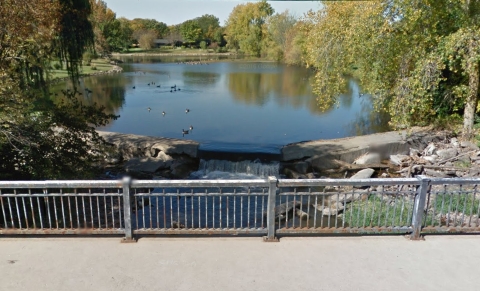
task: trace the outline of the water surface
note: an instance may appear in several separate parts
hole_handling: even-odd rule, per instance
[[[88,88],[94,92],[80,97],[86,101],[104,106],[108,112],[120,115],[119,119],[99,129],[109,131],[162,137],[191,139],[201,142],[201,149],[208,150],[247,152],[278,152],[281,146],[294,142],[319,139],[329,139],[380,132],[387,130],[385,117],[373,112],[369,95],[360,96],[360,88],[354,80],[350,81],[347,93],[340,96],[338,106],[334,106],[325,112],[320,110],[310,84],[312,72],[304,68],[273,63],[243,60],[222,60],[210,61],[206,64],[189,64],[193,61],[198,62],[199,58],[125,57],[123,65],[124,72],[120,74],[84,78],[81,83],[82,89]],[[57,89],[64,88],[67,84],[59,84]],[[188,135],[182,134],[182,130],[190,130]],[[205,56],[200,62],[205,63]]]

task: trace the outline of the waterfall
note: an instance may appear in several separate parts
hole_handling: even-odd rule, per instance
[[[258,159],[254,161],[242,161],[214,160],[202,160],[200,162],[198,171],[192,173],[191,177],[198,179],[246,179],[265,178],[269,176],[279,176],[279,162],[274,162],[266,164],[261,163]]]

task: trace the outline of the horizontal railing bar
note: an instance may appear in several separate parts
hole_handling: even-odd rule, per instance
[[[413,231],[413,228],[405,226],[406,227],[376,227],[354,228],[281,228],[276,231],[276,233],[281,234],[306,234],[327,233],[333,233],[337,234],[346,233],[409,233]]]
[[[110,194],[106,193],[68,193],[62,194],[58,193],[36,194],[19,194],[5,193],[1,193],[0,197],[49,197],[123,197],[122,193],[117,194],[117,193]]]
[[[464,185],[469,184],[480,184],[480,178],[429,178],[430,182],[431,185],[456,184],[456,185],[460,184]]]
[[[403,192],[390,191],[376,192],[378,191],[360,192],[345,191],[343,192],[282,192],[278,195],[283,196],[295,195],[304,196],[330,196],[339,194],[344,195],[380,195],[384,194],[389,195],[399,195],[410,194],[412,195],[416,193],[416,191],[401,191]]]
[[[280,187],[296,187],[319,186],[352,186],[393,185],[420,185],[420,181],[415,178],[376,178],[374,179],[279,179],[277,186]]]
[[[89,230],[75,229],[14,229],[8,228],[10,229],[0,229],[0,234],[7,235],[21,235],[25,234],[34,235],[95,235],[93,234],[99,235],[116,234],[120,234],[118,235],[124,234],[124,229],[93,229]]]
[[[189,197],[216,196],[249,196],[253,197],[258,196],[268,196],[268,194],[258,193],[206,193],[208,194],[202,193],[170,193],[135,193],[134,196],[143,197]]]
[[[122,184],[121,180],[57,180],[48,180],[46,181],[0,181],[0,189],[24,189],[28,188],[35,189],[62,188],[121,188]]]
[[[250,180],[132,180],[131,186],[133,189],[138,188],[143,188],[147,187],[154,188],[165,188],[180,187],[184,188],[193,187],[263,187],[267,188],[268,184],[266,179],[254,179]]]
[[[480,233],[480,227],[466,227],[468,226],[462,227],[458,226],[458,227],[438,226],[439,227],[431,226],[425,226],[424,228],[423,226],[421,232],[424,233]]]
[[[232,235],[241,234],[258,234],[258,235],[267,233],[267,229],[179,229],[175,228],[169,229],[165,229],[138,229],[134,230],[134,234],[138,234],[155,235],[162,234],[169,235],[167,234],[178,235],[215,235],[228,234]]]

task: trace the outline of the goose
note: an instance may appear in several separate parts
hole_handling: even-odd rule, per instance
[[[186,114],[190,112],[190,109],[186,108],[188,109],[185,110]]]
[[[190,124],[189,130],[192,131],[193,130],[193,126],[191,125]]]
[[[149,106],[147,109],[150,113],[151,109]]]
[[[189,134],[189,131],[187,130],[182,129],[182,133],[183,135],[188,134]]]
[[[166,112],[165,114],[165,111],[162,111],[162,115],[165,116]]]

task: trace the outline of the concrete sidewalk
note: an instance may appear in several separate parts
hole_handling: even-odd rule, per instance
[[[259,238],[141,238],[137,244],[121,244],[118,238],[0,238],[0,290],[203,290],[281,290],[305,291],[380,290],[384,291],[409,290],[456,290],[469,291],[478,290],[480,283],[479,269],[480,251],[480,236],[428,236],[425,241],[410,241],[401,236],[387,237],[350,237],[282,238],[280,243],[265,243]]]

